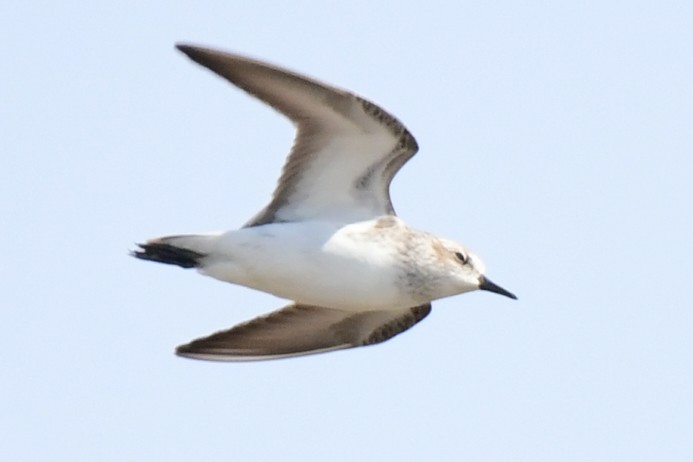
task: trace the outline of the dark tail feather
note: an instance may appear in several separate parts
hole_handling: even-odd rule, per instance
[[[175,265],[185,268],[194,268],[199,266],[201,260],[205,255],[194,251],[174,246],[170,244],[159,242],[152,242],[143,244],[137,244],[140,249],[132,252],[131,255],[139,259]]]

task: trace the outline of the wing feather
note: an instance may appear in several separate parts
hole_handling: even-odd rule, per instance
[[[401,166],[416,153],[418,148],[415,139],[398,120],[376,105],[353,94],[281,68],[240,56],[209,49],[186,45],[177,45],[179,49],[194,61],[208,68],[240,88],[271,106],[289,118],[297,128],[296,138],[270,203],[245,225],[254,226],[280,221],[285,222],[320,218],[347,222],[369,219],[385,214],[395,214],[389,195],[390,182]]]
[[[229,361],[243,361],[272,359],[312,354],[379,343],[389,339],[413,326],[429,314],[431,309],[430,304],[402,310],[352,312],[328,308],[294,304],[222,331],[178,347],[177,355],[198,359]]]

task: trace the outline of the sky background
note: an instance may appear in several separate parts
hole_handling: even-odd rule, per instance
[[[0,16],[1,63],[0,122],[2,247],[0,325],[0,459],[10,461],[188,461],[267,460],[306,461],[397,460],[477,461],[693,460],[693,270],[693,5],[690,1],[462,2],[140,2],[9,2]],[[294,133],[289,122],[186,58],[172,47],[179,40],[236,51],[285,66],[364,95],[396,115],[416,135],[421,151],[396,177],[391,192],[399,214],[412,225],[464,242],[486,261],[489,278],[520,296],[517,302],[484,291],[437,301],[431,316],[404,335],[377,346],[289,360],[243,364],[211,363],[175,357],[175,346],[284,305],[283,300],[175,268],[138,261],[127,256],[134,243],[159,235],[233,229],[248,220],[269,198]]]

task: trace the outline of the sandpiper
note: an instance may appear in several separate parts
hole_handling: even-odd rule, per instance
[[[490,281],[486,276],[482,260],[461,244],[410,227],[395,215],[388,191],[393,176],[419,150],[415,139],[397,119],[378,106],[354,94],[272,65],[216,50],[181,44],[176,47],[192,59],[284,114],[297,127],[297,135],[270,203],[239,230],[217,233],[168,236],[149,240],[131,254],[140,259],[194,268],[204,275],[269,293],[293,301],[288,306],[176,348],[178,355],[201,359],[236,361],[283,358],[380,343],[412,327],[429,314],[433,300],[479,289],[494,292],[515,299],[514,295]]]

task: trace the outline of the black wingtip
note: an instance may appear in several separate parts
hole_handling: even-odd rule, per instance
[[[186,44],[184,43],[179,43],[174,46],[191,60],[196,63],[209,68],[215,72],[219,73],[215,68],[214,64],[218,61],[219,57],[223,53],[204,47]]]
[[[208,57],[215,54],[219,54],[221,52],[202,46],[194,45],[186,43],[176,43],[175,48],[186,55],[187,57],[196,62],[197,62],[205,57]]]
[[[197,47],[194,46],[186,43],[175,43],[175,48],[182,52],[186,54],[188,54]]]
[[[177,346],[175,350],[175,354],[180,357],[192,358],[193,356],[193,352],[189,343],[186,344]]]

